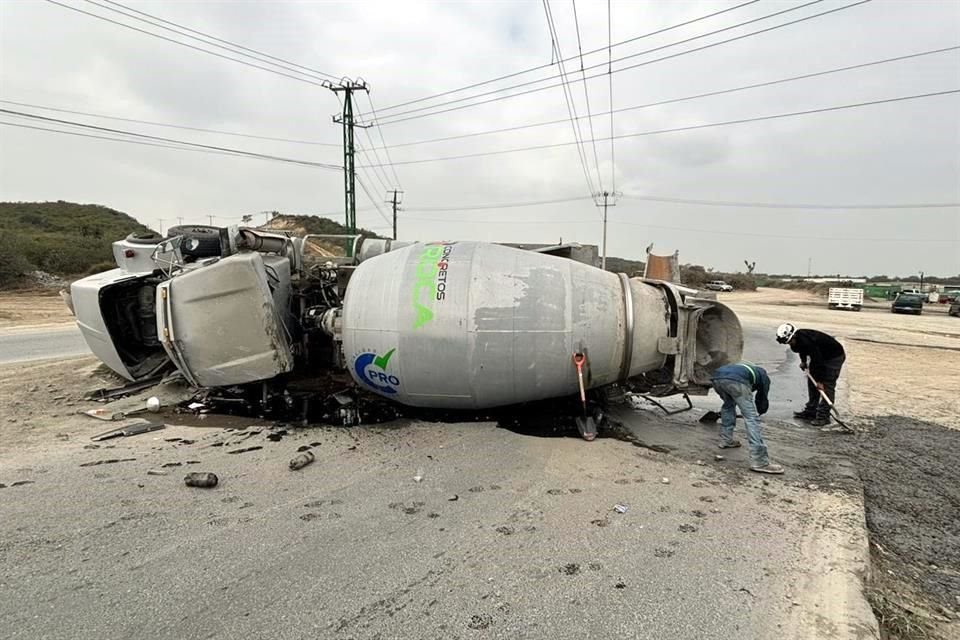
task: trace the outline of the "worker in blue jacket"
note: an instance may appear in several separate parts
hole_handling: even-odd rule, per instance
[[[713,372],[712,377],[713,388],[723,401],[721,413],[721,449],[741,447],[741,443],[733,438],[736,416],[738,406],[745,423],[751,458],[751,470],[759,473],[774,474],[784,474],[783,466],[769,462],[767,448],[763,440],[760,416],[768,411],[769,405],[770,378],[763,368],[748,362],[739,362],[720,367]]]

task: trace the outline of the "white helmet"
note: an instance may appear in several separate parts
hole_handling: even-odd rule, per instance
[[[796,332],[796,328],[794,325],[787,323],[783,323],[776,329],[776,341],[782,344],[788,343]]]

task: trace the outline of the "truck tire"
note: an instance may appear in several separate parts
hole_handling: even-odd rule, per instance
[[[150,231],[151,232],[135,232],[131,233],[126,237],[126,241],[132,244],[145,245],[156,245],[165,239],[162,236],[154,232]]]
[[[221,256],[219,228],[205,225],[180,225],[171,227],[167,232],[167,238],[183,236],[185,239],[181,247],[182,256],[197,258]]]

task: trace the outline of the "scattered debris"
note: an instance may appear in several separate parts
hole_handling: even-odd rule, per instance
[[[284,436],[288,435],[288,430],[279,430],[277,431],[273,431],[266,436],[267,439],[273,442],[277,442],[281,441]]]
[[[147,471],[147,475],[156,476],[163,476],[168,475],[169,472],[162,469],[151,469]]]
[[[664,484],[670,484],[670,479],[666,477],[662,477],[664,478],[661,478],[661,483]]]
[[[614,586],[614,588],[618,589],[622,589],[621,590],[626,588],[626,584],[623,582],[617,582]]]
[[[448,500],[446,501],[451,501],[451,502],[460,500],[459,499],[459,495],[458,494],[454,494],[446,499]]]
[[[725,456],[719,454],[715,454],[714,456],[714,460],[717,461],[723,461],[726,459]]]
[[[239,454],[259,450],[264,447],[257,445],[259,446],[254,446],[237,449],[231,450],[226,451],[227,454]]]
[[[217,486],[219,481],[217,474],[206,472],[193,472],[187,474],[184,478],[184,482],[186,486],[201,488],[212,488]]]
[[[161,376],[156,376],[139,381],[126,384],[119,387],[98,389],[85,394],[84,399],[105,402],[134,394],[152,387],[158,384],[161,380]]]
[[[25,485],[32,484],[36,481],[28,480],[20,480],[22,481],[18,481],[11,483],[11,487],[23,486]]]
[[[515,532],[513,528],[508,526],[501,526],[496,528],[496,532],[497,532],[503,535],[511,535]]]
[[[714,423],[719,420],[721,416],[719,412],[715,411],[707,411],[704,415],[699,418],[699,422],[707,424],[708,423]]]
[[[110,464],[131,461],[135,461],[137,458],[123,458],[121,459],[110,459],[94,461],[83,463],[78,466],[83,467],[87,467],[96,466],[104,464]]]
[[[677,528],[681,532],[688,533],[692,533],[698,530],[696,526],[689,524],[682,524]]]
[[[492,617],[488,614],[471,615],[471,620],[467,625],[470,629],[479,630],[483,630],[488,628],[492,625],[493,621]]]
[[[580,565],[576,563],[570,563],[565,565],[558,570],[565,575],[576,575],[580,573]]]
[[[146,404],[146,410],[154,413],[159,412],[162,405],[160,400],[157,396],[152,396],[147,399]]]
[[[306,451],[299,454],[289,461],[289,466],[290,470],[299,470],[314,462],[315,458],[314,454],[310,451]]]
[[[616,504],[614,507],[614,511],[618,513],[622,514],[626,513],[628,509],[627,505],[620,504]]]
[[[416,473],[413,478],[414,482],[418,483],[422,482],[423,478],[424,478],[423,471],[422,469],[418,469]]]
[[[299,447],[298,446],[297,452],[303,452],[308,451],[311,449],[311,445],[303,445]]]
[[[119,437],[129,437],[163,429],[167,426],[163,422],[158,422],[138,421],[91,437],[91,440],[96,442]]]

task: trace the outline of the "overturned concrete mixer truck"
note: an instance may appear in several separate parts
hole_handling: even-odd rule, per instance
[[[285,236],[248,228],[183,227],[171,229],[173,237],[129,237],[113,244],[118,268],[73,282],[68,301],[89,347],[111,370],[134,382],[175,367],[192,387],[214,387],[263,384],[264,394],[297,380],[348,373],[360,388],[411,407],[478,410],[571,396],[583,401],[584,416],[576,422],[586,438],[596,431],[587,411],[588,395],[616,383],[653,397],[706,392],[714,368],[739,359],[744,344],[739,320],[729,308],[676,284],[612,273],[561,255],[569,245],[530,250],[483,242],[401,242],[356,236]]]

